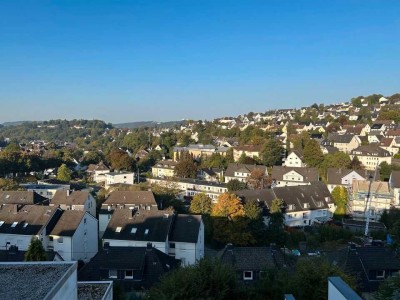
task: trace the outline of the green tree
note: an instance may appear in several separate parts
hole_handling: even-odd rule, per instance
[[[335,217],[340,219],[344,216],[346,215],[347,209],[347,205],[349,198],[348,193],[345,187],[341,186],[336,186],[333,190],[331,194],[336,206],[336,209],[334,215]]]
[[[115,149],[110,152],[108,156],[108,160],[112,169],[121,171],[122,170],[131,171],[134,169],[135,163],[133,159],[124,151],[117,149]]]
[[[179,162],[178,163],[175,167],[175,173],[177,177],[184,178],[196,178],[198,168],[196,164],[191,157],[187,157],[183,158],[181,157]]]
[[[284,201],[281,199],[273,199],[271,203],[271,207],[269,207],[269,227],[276,228],[282,228],[284,223],[284,216],[283,212],[285,205]]]
[[[396,274],[394,274],[394,275],[389,278],[388,278],[383,282],[380,285],[375,297],[376,300],[386,300],[399,299],[400,297],[400,275]]]
[[[389,178],[392,172],[392,166],[390,165],[386,162],[382,162],[380,165],[379,174],[380,172],[380,179],[383,181],[388,181]]]
[[[281,144],[278,140],[274,139],[268,139],[264,145],[262,150],[260,154],[261,160],[266,166],[269,166],[280,165],[282,161],[282,155],[284,150]]]
[[[350,163],[350,165],[349,165],[351,169],[356,170],[363,169],[363,167],[360,161],[357,156],[354,156]]]
[[[146,296],[147,299],[163,300],[170,299],[237,299],[237,286],[235,273],[233,269],[217,260],[206,259],[202,259],[194,265],[184,267],[173,271],[162,277],[161,281],[150,289]]]
[[[248,202],[247,200],[244,206],[245,216],[250,219],[253,220],[258,220],[262,218],[262,210],[257,201],[253,200],[249,200]]]
[[[190,212],[196,214],[209,214],[211,213],[212,205],[212,199],[204,193],[199,193],[194,196],[191,202],[190,207]]]
[[[320,146],[316,140],[310,139],[310,140],[306,142],[303,152],[303,156],[304,160],[308,167],[319,167],[322,163],[324,159],[324,156],[320,147]]]
[[[245,183],[240,181],[237,179],[231,179],[227,184],[227,188],[229,192],[239,191],[240,190],[244,190],[246,188],[246,184]]]
[[[71,173],[72,173],[68,168],[66,164],[62,164],[58,169],[57,174],[57,179],[66,182],[70,182],[71,180]]]
[[[43,247],[42,243],[38,238],[34,236],[31,240],[28,248],[26,253],[25,254],[25,261],[45,261],[47,260],[45,251]]]

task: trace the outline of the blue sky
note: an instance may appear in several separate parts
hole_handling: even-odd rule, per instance
[[[185,0],[179,1],[133,0],[129,1],[75,0],[56,1],[24,0],[1,0],[0,5],[0,122],[22,120],[71,119],[75,118],[100,119],[113,123],[146,120],[166,121],[186,118],[201,119],[263,111],[274,108],[298,107],[318,103],[330,103],[348,100],[354,96],[378,93],[389,95],[400,91],[400,2],[371,0],[319,1]]]

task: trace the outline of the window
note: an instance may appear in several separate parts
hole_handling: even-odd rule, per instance
[[[57,241],[59,242],[57,243],[63,243],[63,237],[59,237]]]
[[[116,232],[118,233],[121,232],[122,228],[123,227],[117,227],[115,231]]]
[[[84,224],[86,224],[86,218],[84,218]]]
[[[253,280],[253,271],[244,271],[243,274],[243,280]]]
[[[170,243],[170,248],[175,248],[175,243],[170,242],[172,243]]]
[[[12,222],[14,223],[10,226],[13,228],[17,226],[18,222]]]
[[[149,233],[149,229],[146,229],[144,234],[147,235]]]
[[[385,271],[383,270],[378,270],[380,271],[376,271],[376,278],[379,279],[384,279],[385,277]]]
[[[23,226],[23,228],[26,228],[29,224],[25,222]]]
[[[0,228],[4,223],[4,221],[0,221]]]
[[[125,279],[133,279],[133,270],[125,270]]]
[[[117,278],[117,273],[118,275],[117,271],[118,270],[109,270],[109,278]]]
[[[53,236],[49,236],[49,241],[53,241]]]
[[[134,226],[131,230],[131,233],[134,234],[137,232],[137,228],[135,227]]]

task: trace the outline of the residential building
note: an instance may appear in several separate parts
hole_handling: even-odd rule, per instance
[[[339,277],[328,277],[328,300],[362,300],[362,299],[354,290],[350,288],[351,287]]]
[[[202,168],[198,170],[197,178],[200,180],[202,180],[210,182],[219,182],[223,181],[224,175],[224,171],[223,169],[213,168]]]
[[[175,216],[173,224],[172,230],[169,236],[169,250],[168,254],[180,260],[182,265],[192,265],[197,261],[204,257],[204,224],[201,215],[193,215],[179,214]]]
[[[97,281],[110,280],[120,285],[125,292],[130,292],[148,290],[155,284],[159,282],[161,277],[179,266],[180,261],[155,248],[150,243],[145,246],[139,247],[117,247],[104,244],[104,247],[97,253],[95,257],[80,270],[78,274],[78,279],[82,281]]]
[[[0,250],[0,262],[24,262],[25,260],[25,255],[27,251],[23,251],[21,250],[16,246],[14,245],[10,245],[12,246],[7,246],[5,250]],[[45,251],[46,259],[45,261],[64,261],[62,257],[56,252],[51,250]]]
[[[275,251],[270,247],[235,247],[231,244],[229,244],[217,254],[218,259],[224,264],[228,265],[234,269],[238,279],[245,284],[250,284],[265,277],[267,269],[275,269],[277,266],[277,256],[281,254],[277,251]]]
[[[0,285],[0,295],[5,296],[5,299],[48,299],[67,300],[90,299],[113,300],[113,290],[112,281],[90,282],[77,282],[77,274],[78,262],[12,262],[10,263],[0,263],[0,271],[2,275],[1,279],[5,284]]]
[[[236,179],[242,182],[247,182],[248,179],[251,174],[255,169],[259,170],[266,176],[268,176],[268,171],[266,166],[260,165],[241,164],[237,163],[230,163],[227,168],[224,175],[225,183],[227,183],[232,180]]]
[[[132,172],[110,172],[106,174],[105,175],[105,187],[107,188],[112,185],[117,184],[127,184],[132,185],[134,184],[135,174]]]
[[[194,159],[198,159],[204,156],[206,157],[210,156],[215,153],[217,153],[221,155],[221,156],[225,156],[227,151],[229,150],[229,147],[216,147],[212,145],[194,144],[190,144],[189,146],[185,147],[174,147],[173,152],[174,161],[178,161],[178,158],[182,152],[188,152]]]
[[[332,143],[333,141],[333,146],[343,152],[348,153],[355,149],[361,145],[361,141],[359,137],[355,135],[351,134],[345,134],[341,135],[337,134],[331,134],[327,137]]]
[[[49,201],[48,198],[45,197],[33,191],[0,191],[0,204],[17,204],[22,206],[23,205],[48,205]]]
[[[392,171],[389,181],[390,188],[393,192],[394,205],[396,206],[400,206],[400,171]]]
[[[26,183],[24,184],[20,184],[20,186],[28,191],[32,191],[48,199],[52,199],[55,194],[58,190],[70,190],[72,185],[68,184],[48,184],[36,183],[38,184],[30,183]]]
[[[14,245],[23,251],[27,250],[31,240],[34,236],[41,240],[45,250],[47,250],[48,235],[52,228],[58,220],[62,213],[60,208],[55,207],[32,205],[26,205],[22,207],[16,204],[14,205],[2,205],[0,212],[0,245],[7,247]]]
[[[369,144],[371,145],[361,146],[351,151],[350,158],[352,159],[356,156],[364,167],[368,170],[375,170],[377,166],[384,162],[390,165],[392,161],[392,157],[390,153],[380,147],[376,144]]]
[[[284,166],[289,167],[306,167],[306,165],[303,161],[302,158],[303,158],[302,154],[298,151],[294,151],[296,150],[292,151],[291,151],[289,155],[286,158],[284,162]]]
[[[264,211],[268,211],[272,204],[272,201],[276,199],[280,199],[284,201],[285,205],[284,213],[285,219],[285,225],[289,227],[310,225],[316,223],[323,223],[331,218],[336,207],[329,191],[324,183],[320,182],[314,182],[309,185],[277,187],[271,189],[253,190],[244,190],[236,192],[239,197],[245,201],[253,200],[258,202],[260,205],[265,207]],[[268,225],[268,213],[264,215],[264,220]]]
[[[152,176],[158,178],[171,178],[175,176],[175,168],[177,164],[177,162],[172,160],[162,160],[158,162],[152,168]]]
[[[87,191],[75,191],[71,192],[70,190],[58,190],[54,195],[50,203],[50,206],[57,206],[65,210],[77,210],[84,211],[90,213],[94,217],[96,217],[96,201],[92,195]]]
[[[98,222],[96,218],[87,212],[78,210],[65,210],[63,212],[52,230],[48,232],[49,238],[47,248],[56,252],[66,261],[76,261],[81,260],[85,262],[89,261],[98,251]]]
[[[132,209],[137,210],[158,210],[158,206],[153,193],[150,191],[115,191],[110,194],[106,200],[102,205],[99,214],[99,235],[101,239],[107,226],[113,214],[114,210],[124,208]]]
[[[260,157],[260,153],[262,149],[262,146],[260,145],[241,145],[243,146],[238,146],[233,148],[233,152],[234,160],[235,162],[239,160],[242,155],[245,155],[252,158],[258,158]]]
[[[350,196],[350,200],[348,204],[348,211],[354,218],[358,218],[365,219],[367,213],[367,205],[368,193],[370,196],[370,207],[369,214],[371,220],[379,220],[380,217],[384,210],[387,210],[394,206],[394,196],[390,189],[389,183],[387,182],[376,181],[372,182],[365,180],[352,180],[352,187]]]
[[[162,179],[150,178],[146,180],[152,184],[154,183],[163,186],[171,188],[175,188],[180,190],[178,197],[181,199],[191,198],[197,194],[204,193],[210,197],[215,203],[218,197],[222,194],[228,191],[225,183],[212,182],[194,179],[186,178],[175,179],[174,181]]]
[[[370,176],[374,177],[374,172],[365,170],[355,170],[343,168],[327,168],[327,186],[329,191],[332,192],[334,188],[338,186],[342,186],[348,188],[352,186],[352,180],[369,180]]]
[[[104,182],[106,181],[105,174],[106,174],[110,172],[110,170],[102,161],[96,165],[95,164],[91,164],[89,165],[87,170],[86,171],[89,177],[89,180],[97,183]]]
[[[313,182],[319,181],[319,173],[316,168],[298,167],[273,166],[271,177],[273,181],[273,185],[278,187],[287,186],[309,185]]]
[[[379,147],[389,152],[392,156],[396,155],[399,151],[399,147],[398,147],[394,138],[383,138],[380,140]]]
[[[137,247],[143,247],[150,243],[159,250],[176,258],[181,260],[182,264],[193,264],[204,256],[204,224],[200,215],[176,215],[171,211],[136,211],[128,209],[120,209],[115,211],[105,232],[103,238],[103,244],[108,242],[110,246]]]

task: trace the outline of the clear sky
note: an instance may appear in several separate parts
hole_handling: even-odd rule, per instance
[[[354,96],[378,93],[389,95],[400,91],[400,1],[368,0],[319,1],[251,0],[132,0],[128,1],[76,0],[55,1],[37,0],[0,0],[0,123],[8,121],[86,118],[96,118],[115,123],[148,120],[211,119],[215,117],[241,114],[251,111],[262,112],[272,108],[298,107],[318,103],[330,103],[348,100]]]

